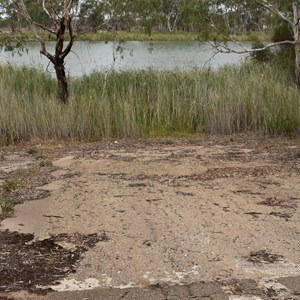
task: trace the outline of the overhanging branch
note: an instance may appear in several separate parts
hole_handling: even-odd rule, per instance
[[[242,50],[236,50],[231,48],[225,44],[218,43],[218,44],[210,42],[209,44],[219,53],[229,53],[242,54],[258,52],[263,51],[270,48],[282,45],[289,44],[295,45],[295,43],[294,41],[286,40],[287,41],[282,41],[268,44],[263,47],[259,48],[248,49],[243,45],[240,43],[236,41],[232,41],[242,48]]]

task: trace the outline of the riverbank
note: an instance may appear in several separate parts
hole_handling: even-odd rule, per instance
[[[174,32],[160,32],[154,31],[150,34],[140,31],[99,31],[97,32],[83,32],[78,34],[76,40],[81,41],[204,41],[203,37],[200,33],[180,32],[182,31]],[[267,41],[271,39],[271,32],[250,32],[246,34],[233,35],[229,38],[240,42]],[[224,36],[214,34],[210,34],[210,36],[205,35],[205,41],[209,40],[220,41],[224,41]],[[35,41],[34,35],[29,32],[23,32],[22,38],[26,41]],[[41,32],[40,35],[45,41],[55,41],[57,37]],[[9,35],[12,33],[0,33],[0,39],[6,37],[4,36]],[[68,40],[68,36],[66,36],[65,40]]]
[[[56,80],[37,70],[7,66],[0,66],[0,108],[1,114],[0,125],[1,137],[0,144],[4,145],[21,141],[36,140],[48,141],[53,140],[92,141],[110,138],[122,138],[164,136],[187,136],[204,133],[217,134],[231,134],[245,132],[254,132],[272,134],[299,134],[300,117],[299,90],[294,84],[292,76],[282,68],[276,67],[270,64],[256,64],[248,63],[239,67],[229,66],[217,70],[203,69],[188,71],[135,71],[113,72],[109,74],[97,73],[79,78],[69,78],[70,88],[69,105],[61,105],[58,100]]]
[[[103,32],[92,33],[88,33],[79,37],[79,40],[100,41],[110,41],[114,40],[121,41],[204,41],[201,33],[179,32],[158,32],[154,31],[150,35],[140,31],[131,31],[133,32],[121,31],[115,32],[101,31]],[[247,41],[251,42],[256,40],[263,41],[270,40],[270,33],[258,32],[250,32],[246,34],[235,35],[230,37],[234,40],[246,42]],[[224,41],[224,36],[213,34],[209,36],[205,36],[205,40],[211,40]]]

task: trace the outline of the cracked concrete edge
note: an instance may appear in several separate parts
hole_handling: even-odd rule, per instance
[[[83,300],[81,299],[91,300],[95,299],[104,300],[115,300],[119,299],[136,300],[165,300],[169,299],[176,300],[194,299],[207,300],[256,300],[291,299],[296,300],[300,299],[300,276],[290,276],[292,277],[271,278],[265,279],[258,282],[250,279],[238,280],[234,282],[242,288],[243,292],[234,291],[226,289],[225,283],[209,282],[199,282],[186,285],[173,285],[159,284],[147,287],[109,288],[97,288],[89,290],[54,292],[48,294],[42,298],[51,300],[66,299]],[[273,291],[274,295],[268,295],[268,291]]]
[[[271,298],[274,299],[285,299],[300,300],[300,275],[296,275],[298,276],[290,276],[271,278],[265,278],[261,280],[260,279],[259,285],[263,287],[265,290],[269,291],[275,295]]]
[[[49,293],[42,299],[49,299],[53,300],[64,299],[71,299],[78,300],[84,299],[115,300],[119,299],[138,300],[151,300],[184,299],[228,300],[230,300],[217,282],[199,282],[186,285],[161,285],[159,284],[147,287],[135,287],[122,289],[118,288],[98,288],[91,290],[60,292]]]

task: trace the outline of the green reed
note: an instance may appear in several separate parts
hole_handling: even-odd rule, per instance
[[[8,66],[0,66],[0,144],[4,144],[32,139],[40,139],[47,141],[54,139],[64,139],[89,141],[115,137],[134,137],[160,135],[180,135],[204,133],[217,133],[228,134],[251,131],[263,133],[292,134],[300,127],[300,110],[299,91],[288,74],[269,65],[248,64],[237,67],[229,66],[215,71],[208,69],[185,71],[133,71],[113,72],[108,75],[103,73],[96,73],[80,78],[69,78],[70,88],[69,105],[59,103],[56,90],[56,81],[41,71],[24,68],[19,69]]]

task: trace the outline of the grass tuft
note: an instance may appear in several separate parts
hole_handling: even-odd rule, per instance
[[[10,192],[17,189],[19,187],[20,183],[17,179],[5,179],[1,185],[2,190],[5,192]]]
[[[14,205],[15,205],[14,201],[10,199],[4,198],[5,199],[0,199],[0,216],[8,216],[12,214],[14,209]]]

